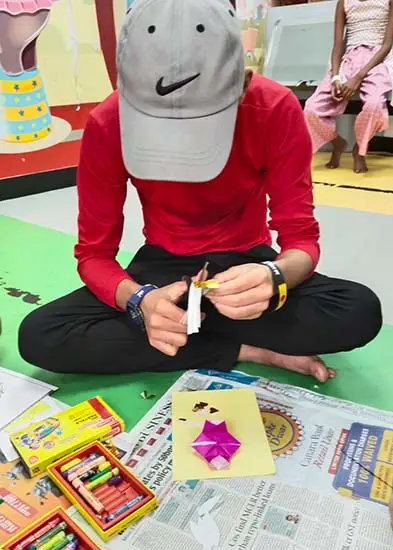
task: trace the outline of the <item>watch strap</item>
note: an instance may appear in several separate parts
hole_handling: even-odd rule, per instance
[[[145,324],[143,314],[140,305],[144,297],[150,292],[157,289],[157,286],[151,284],[147,284],[140,287],[137,291],[132,294],[127,303],[126,310],[132,321],[139,329],[145,330]]]

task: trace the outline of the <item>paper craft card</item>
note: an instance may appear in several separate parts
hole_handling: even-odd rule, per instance
[[[233,390],[218,390],[187,392],[176,392],[172,394],[173,477],[175,481],[199,479],[257,476],[274,474],[276,470],[274,459],[270,448],[254,391],[250,389],[235,389]],[[214,469],[193,449],[192,444],[203,429],[206,420],[215,421],[225,421],[228,431],[242,444],[237,452],[233,455],[227,468],[219,470]]]

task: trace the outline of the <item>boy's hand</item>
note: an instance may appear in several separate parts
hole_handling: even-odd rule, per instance
[[[176,305],[179,300],[187,291],[187,284],[184,282],[178,282],[167,286],[151,291],[144,298],[141,303],[141,308],[144,318],[149,343],[155,348],[167,355],[172,356],[176,355],[180,347],[184,346],[187,342],[187,325],[183,322],[186,312]]]
[[[221,314],[235,320],[247,320],[259,318],[268,307],[270,300],[274,294],[273,276],[269,268],[260,264],[252,263],[233,267],[224,272],[218,274],[213,278],[221,284],[218,289],[211,290],[207,293],[207,297]]]

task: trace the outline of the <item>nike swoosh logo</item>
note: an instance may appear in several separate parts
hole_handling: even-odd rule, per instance
[[[163,97],[181,88],[194,80],[200,76],[200,73],[199,73],[180,81],[170,84],[166,86],[163,83],[164,77],[161,77],[157,82],[156,86],[156,90],[157,94]]]

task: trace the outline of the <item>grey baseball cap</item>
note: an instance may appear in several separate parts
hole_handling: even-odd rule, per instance
[[[239,101],[243,91],[244,65],[240,26],[229,0],[135,0],[123,24],[120,34],[117,53],[118,85],[120,96],[120,120],[122,151],[126,168],[131,175],[141,179],[192,182],[208,181],[218,176],[226,165],[232,146]]]

